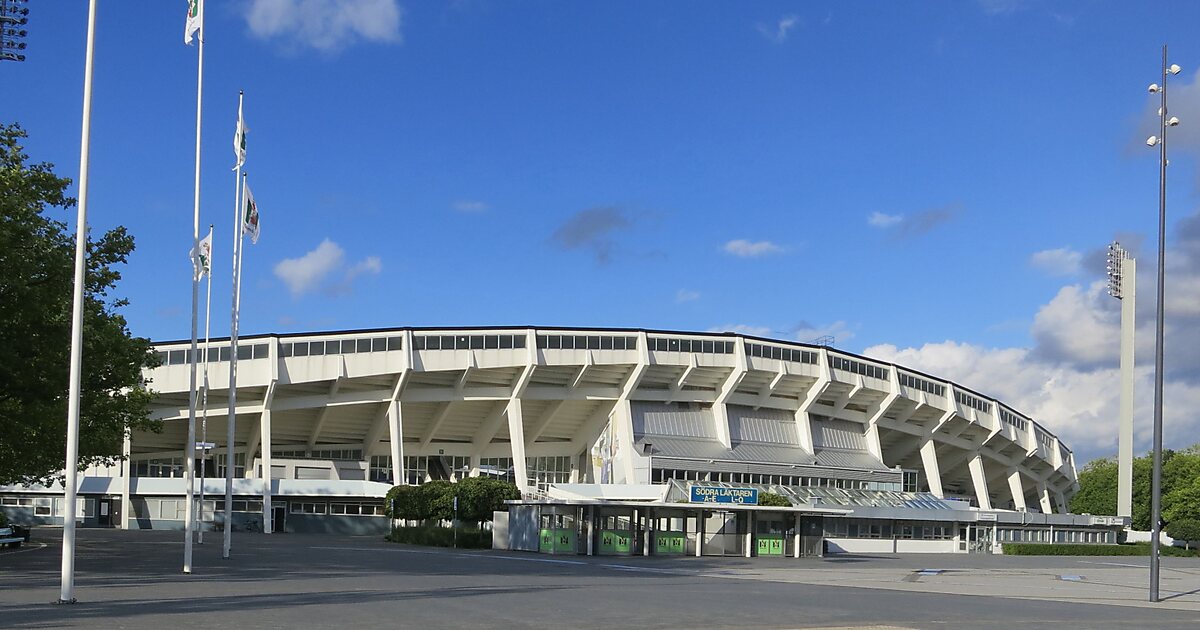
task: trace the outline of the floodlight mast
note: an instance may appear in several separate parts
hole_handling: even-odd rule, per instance
[[[1155,368],[1153,422],[1153,443],[1151,493],[1151,542],[1149,602],[1160,602],[1159,593],[1160,560],[1159,551],[1162,525],[1161,514],[1162,431],[1163,415],[1164,326],[1165,246],[1167,142],[1166,143],[1167,128],[1179,125],[1178,117],[1168,117],[1167,100],[1167,79],[1169,75],[1178,75],[1181,70],[1180,65],[1167,63],[1167,45],[1162,46],[1162,83],[1149,85],[1149,92],[1159,94],[1161,103],[1158,112],[1160,120],[1160,135],[1147,138],[1147,146],[1158,146],[1160,153],[1159,176],[1159,214],[1155,346]]]
[[[1134,393],[1136,286],[1136,261],[1115,241],[1108,246],[1107,266],[1108,294],[1121,302],[1120,351],[1120,392],[1118,422],[1118,467],[1117,516],[1132,518],[1132,480]]]

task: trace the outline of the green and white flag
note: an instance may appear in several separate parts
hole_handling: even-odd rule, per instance
[[[199,241],[199,253],[194,249],[190,250],[189,255],[193,263],[194,271],[194,277],[198,280],[207,275],[211,276],[212,240],[213,236],[211,227],[209,234],[204,238]]]
[[[202,19],[202,0],[187,0],[188,8],[187,18],[185,26],[184,41],[186,45],[191,45],[193,40],[193,34],[201,29]]]
[[[244,207],[242,227],[242,233],[250,236],[253,244],[257,244],[260,234],[259,214],[257,206],[248,184],[244,184]]]
[[[233,143],[236,160],[235,166],[232,170],[236,170],[244,165],[246,154],[246,133],[249,131],[244,122],[241,103],[239,101],[239,108],[237,124]]]

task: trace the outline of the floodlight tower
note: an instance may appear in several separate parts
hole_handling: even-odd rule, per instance
[[[1134,406],[1134,355],[1136,276],[1136,261],[1115,241],[1108,246],[1107,266],[1108,294],[1121,301],[1120,366],[1120,389],[1118,443],[1118,473],[1117,516],[1132,517],[1133,410]]]
[[[1151,84],[1148,89],[1150,94],[1160,94],[1160,135],[1148,137],[1146,144],[1151,147],[1157,146],[1160,150],[1159,171],[1159,216],[1157,278],[1153,442],[1151,494],[1151,544],[1149,601],[1158,603],[1160,566],[1159,549],[1161,527],[1161,496],[1164,345],[1165,223],[1167,153],[1166,144],[1168,128],[1179,125],[1179,118],[1169,115],[1167,107],[1167,80],[1169,75],[1177,75],[1182,71],[1178,64],[1168,64],[1167,45],[1162,47],[1162,84]]]
[[[22,27],[27,25],[29,9],[24,6],[26,0],[0,0],[0,61],[25,61],[25,56],[21,51],[25,50],[27,44],[21,40],[27,35],[27,31]]]

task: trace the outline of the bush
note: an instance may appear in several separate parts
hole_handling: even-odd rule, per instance
[[[757,505],[771,507],[792,507],[791,501],[785,497],[779,494],[771,492],[759,492],[758,497]]]
[[[1037,543],[1002,543],[1004,555],[1045,556],[1148,556],[1150,552],[1150,543],[1142,543],[1113,545],[1101,544],[1059,544]],[[1160,556],[1180,556],[1195,557],[1197,552],[1163,545],[1160,549]]]
[[[451,547],[455,545],[455,529],[457,529],[457,547],[471,549],[490,549],[492,545],[492,532],[487,530],[433,527],[395,527],[385,539],[391,542],[406,544],[441,547]]]
[[[438,520],[452,520],[454,516],[454,498],[458,497],[458,516],[461,521],[479,523],[492,520],[492,511],[506,510],[505,500],[520,498],[520,492],[513,483],[485,478],[468,478],[456,483],[445,481],[435,481],[420,485],[403,485],[393,487],[385,497],[385,514],[392,518],[415,521]]]

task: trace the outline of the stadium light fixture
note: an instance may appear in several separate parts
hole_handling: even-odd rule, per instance
[[[27,24],[29,9],[23,5],[27,0],[0,0],[0,61],[25,61],[25,55],[18,51],[24,51],[27,45],[23,40],[29,32],[21,27]]]
[[[1181,73],[1180,65],[1167,63],[1167,45],[1162,46],[1162,57],[1161,84],[1150,84],[1149,93],[1159,94],[1161,103],[1158,111],[1160,122],[1160,134],[1147,139],[1147,146],[1159,147],[1159,215],[1157,277],[1155,346],[1155,367],[1153,421],[1153,452],[1151,502],[1151,542],[1149,602],[1159,602],[1161,512],[1162,436],[1163,413],[1164,327],[1165,244],[1167,144],[1167,128],[1179,125],[1177,117],[1168,117],[1167,96],[1167,77]]]

